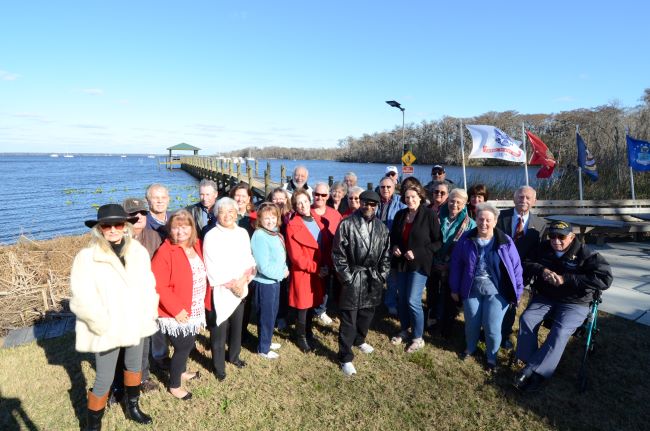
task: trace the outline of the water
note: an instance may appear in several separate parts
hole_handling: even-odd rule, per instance
[[[119,156],[77,155],[73,158],[53,158],[46,155],[0,155],[0,214],[2,218],[0,225],[0,244],[10,244],[15,242],[21,234],[37,239],[49,239],[57,236],[79,234],[88,232],[83,220],[95,219],[97,207],[107,203],[120,203],[127,197],[144,197],[146,186],[155,182],[165,184],[170,190],[170,209],[176,209],[189,205],[198,199],[197,180],[180,169],[169,171],[159,164],[159,160],[131,154],[126,159]],[[305,165],[309,171],[310,184],[320,181],[327,181],[330,175],[336,180],[341,180],[346,172],[355,172],[363,188],[369,183],[377,185],[384,172],[386,165],[363,163],[343,163],[327,161],[304,161],[270,160],[273,181],[279,181],[280,165],[284,164],[288,175],[299,165]],[[468,168],[468,183],[482,181],[488,184],[496,182],[511,182],[514,186],[524,182],[523,167],[500,167],[496,168]],[[415,165],[415,176],[426,182],[430,180],[430,166]],[[447,167],[448,177],[462,186],[462,169],[458,167]],[[259,160],[260,173],[266,168],[266,160]],[[535,170],[531,170],[528,175],[533,179]]]

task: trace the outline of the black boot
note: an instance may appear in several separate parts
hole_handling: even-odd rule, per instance
[[[88,398],[87,421],[85,431],[101,431],[101,422],[103,417],[108,396],[108,391],[103,397],[98,397],[91,392],[93,391],[88,391]]]
[[[141,424],[148,424],[152,423],[152,418],[140,410],[139,404],[140,390],[140,373],[126,371],[124,372],[125,392],[125,414],[127,418]]]
[[[306,331],[305,324],[300,322],[296,322],[296,344],[299,349],[304,353],[308,353],[308,352],[312,351],[312,348],[308,342],[306,336]]]

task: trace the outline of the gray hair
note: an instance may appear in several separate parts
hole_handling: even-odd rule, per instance
[[[294,176],[295,174],[298,170],[302,169],[306,172],[307,178],[309,175],[309,173],[307,168],[303,165],[299,165],[294,168],[293,172]]]
[[[169,191],[168,191],[167,187],[159,183],[153,183],[148,186],[146,190],[145,196],[148,202],[151,198],[150,194],[156,189],[160,189],[164,190],[167,195],[169,195]]]
[[[205,187],[212,187],[215,192],[218,193],[218,187],[216,183],[212,180],[208,179],[202,179],[199,184],[199,189]]]
[[[355,180],[357,179],[357,175],[353,172],[347,172],[344,176],[344,180],[346,177],[350,177],[355,179]]]
[[[523,185],[516,189],[514,196],[515,197],[521,193],[528,190],[532,191],[533,195],[533,198],[536,199],[536,190],[532,187],[531,186]]]
[[[330,192],[330,188],[328,183],[324,182],[317,182],[313,187],[314,192],[318,187],[320,187],[321,186],[326,188],[328,194]]]
[[[361,194],[364,190],[363,188],[358,186],[353,186],[355,187],[351,187],[348,191],[348,195],[357,194]]]
[[[223,208],[227,207],[231,207],[236,211],[238,211],[238,207],[237,202],[233,199],[229,197],[224,197],[220,199],[215,203],[213,211],[215,215],[218,215],[218,212]]]
[[[331,190],[342,189],[345,195],[347,192],[347,186],[344,182],[340,181],[337,181],[333,183],[331,187]]]
[[[480,212],[484,211],[488,211],[492,213],[495,217],[495,219],[498,219],[500,212],[500,211],[493,203],[489,202],[483,202],[476,205],[476,217],[478,218]]]
[[[468,195],[466,191],[464,189],[460,188],[455,188],[449,192],[448,200],[450,200],[454,197],[457,196],[461,198],[466,202],[468,201]]]

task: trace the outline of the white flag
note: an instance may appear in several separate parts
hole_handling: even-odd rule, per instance
[[[467,128],[471,134],[472,138],[472,150],[468,158],[494,158],[514,162],[525,163],[526,160],[524,151],[520,148],[521,142],[511,138],[505,133],[499,129],[493,126],[483,125],[466,125]]]

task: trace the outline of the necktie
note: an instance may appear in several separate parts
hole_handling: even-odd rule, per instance
[[[523,217],[519,216],[518,221],[513,238],[514,242],[520,239],[524,234],[524,226]]]

